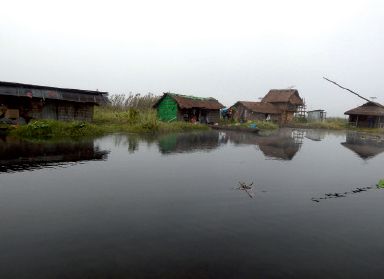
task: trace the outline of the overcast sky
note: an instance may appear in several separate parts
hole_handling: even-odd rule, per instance
[[[376,101],[384,104],[384,0],[343,1],[333,0],[311,1],[284,0],[248,1],[212,1],[208,0],[178,1],[159,0],[155,1],[138,0],[132,1],[70,1],[23,1],[14,0],[2,2],[0,12],[0,80],[5,81],[77,89],[106,91],[110,94],[151,93],[158,95],[168,92],[205,97],[214,97],[227,107],[238,101],[257,101],[271,89],[283,89],[293,86],[306,101],[307,110],[324,109],[331,116],[341,116],[346,111],[366,102],[322,78],[327,77],[367,98],[377,97]]]

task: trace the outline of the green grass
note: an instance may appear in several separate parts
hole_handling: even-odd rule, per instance
[[[12,134],[16,134],[20,136],[67,136],[74,137],[90,135],[100,135],[105,133],[104,129],[98,125],[76,121],[69,123],[53,120],[31,120],[28,124],[19,126],[9,131]]]
[[[157,111],[153,109],[134,110],[136,109],[122,110],[116,113],[116,110],[111,110],[107,108],[97,108],[95,111],[93,123],[104,127],[109,132],[120,131],[136,133],[156,133],[173,132],[186,131],[205,130],[209,130],[209,128],[203,125],[184,122],[175,122],[165,123],[159,120],[157,116]]]

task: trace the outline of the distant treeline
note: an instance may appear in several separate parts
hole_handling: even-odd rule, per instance
[[[160,96],[156,96],[152,93],[148,93],[144,95],[142,95],[139,93],[133,94],[131,91],[128,95],[124,94],[118,94],[110,95],[109,98],[110,102],[107,106],[113,109],[119,110],[123,109],[123,110],[132,108],[137,109],[147,109],[152,107],[160,98]]]

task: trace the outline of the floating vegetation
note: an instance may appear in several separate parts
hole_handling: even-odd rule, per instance
[[[384,188],[384,179],[383,179],[379,181],[377,185],[376,185],[378,189]]]
[[[339,193],[329,193],[325,194],[325,197],[316,198],[312,197],[311,200],[315,202],[320,202],[320,200],[323,200],[333,198],[337,198],[346,197],[347,195],[359,193],[364,192],[368,190],[373,188],[373,186],[367,186],[369,187],[361,188],[356,188],[356,189],[349,192]],[[380,180],[383,181],[383,185],[382,188],[384,188],[384,180]],[[377,185],[377,188],[379,188],[379,185]]]

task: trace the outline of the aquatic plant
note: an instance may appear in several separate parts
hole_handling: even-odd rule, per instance
[[[384,179],[383,179],[379,181],[377,185],[377,187],[378,189],[383,188],[384,188]]]

